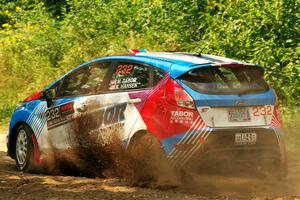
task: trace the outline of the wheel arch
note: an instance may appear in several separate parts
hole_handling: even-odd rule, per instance
[[[141,130],[137,131],[131,136],[127,142],[126,147],[127,149],[130,148],[130,147],[134,141],[138,139],[140,137],[145,134],[147,134],[147,130]]]
[[[160,143],[161,143],[157,136],[149,131],[144,129],[142,130],[136,131],[133,135],[128,141],[126,147],[128,149],[130,148],[132,144],[142,136],[148,134],[150,134],[157,138],[157,139],[159,142]]]

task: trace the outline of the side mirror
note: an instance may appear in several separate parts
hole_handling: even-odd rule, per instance
[[[51,90],[44,90],[43,93],[43,97],[46,99],[52,99],[53,98],[53,94],[52,94]]]
[[[47,107],[50,107],[52,105],[54,96],[53,91],[52,89],[48,89],[46,90],[45,90],[42,92],[43,96],[47,102]]]

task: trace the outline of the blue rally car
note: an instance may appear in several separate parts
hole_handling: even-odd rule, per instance
[[[15,110],[11,119],[7,144],[9,156],[15,159],[17,168],[26,171],[34,166],[43,165],[44,161],[52,150],[62,152],[71,150],[78,145],[75,138],[78,132],[74,131],[74,124],[83,116],[90,116],[94,123],[90,130],[97,130],[97,134],[108,134],[112,127],[118,130],[119,137],[127,149],[132,149],[147,142],[160,146],[169,162],[174,166],[183,167],[191,163],[209,163],[209,161],[251,162],[254,167],[267,163],[279,174],[287,174],[286,159],[282,128],[277,98],[275,93],[263,78],[264,70],[261,66],[212,55],[171,52],[150,52],[133,49],[131,54],[110,56],[93,60],[83,64],[69,72],[41,91],[33,94],[22,102]],[[149,158],[153,154],[148,150]]]

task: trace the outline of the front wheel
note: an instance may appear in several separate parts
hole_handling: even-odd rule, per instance
[[[17,132],[16,145],[15,151],[16,159],[15,157],[17,169],[21,171],[28,171],[32,162],[33,162],[33,143],[31,137],[31,136],[33,133],[31,129],[27,126],[26,125],[22,125],[18,128]]]

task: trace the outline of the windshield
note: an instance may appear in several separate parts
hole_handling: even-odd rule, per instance
[[[227,66],[220,66],[216,67],[205,67],[194,69],[178,78],[185,84],[192,89],[199,92],[211,94],[245,94],[259,92],[264,92],[269,88],[263,77],[264,70],[260,67],[248,66],[233,66],[235,67]]]

